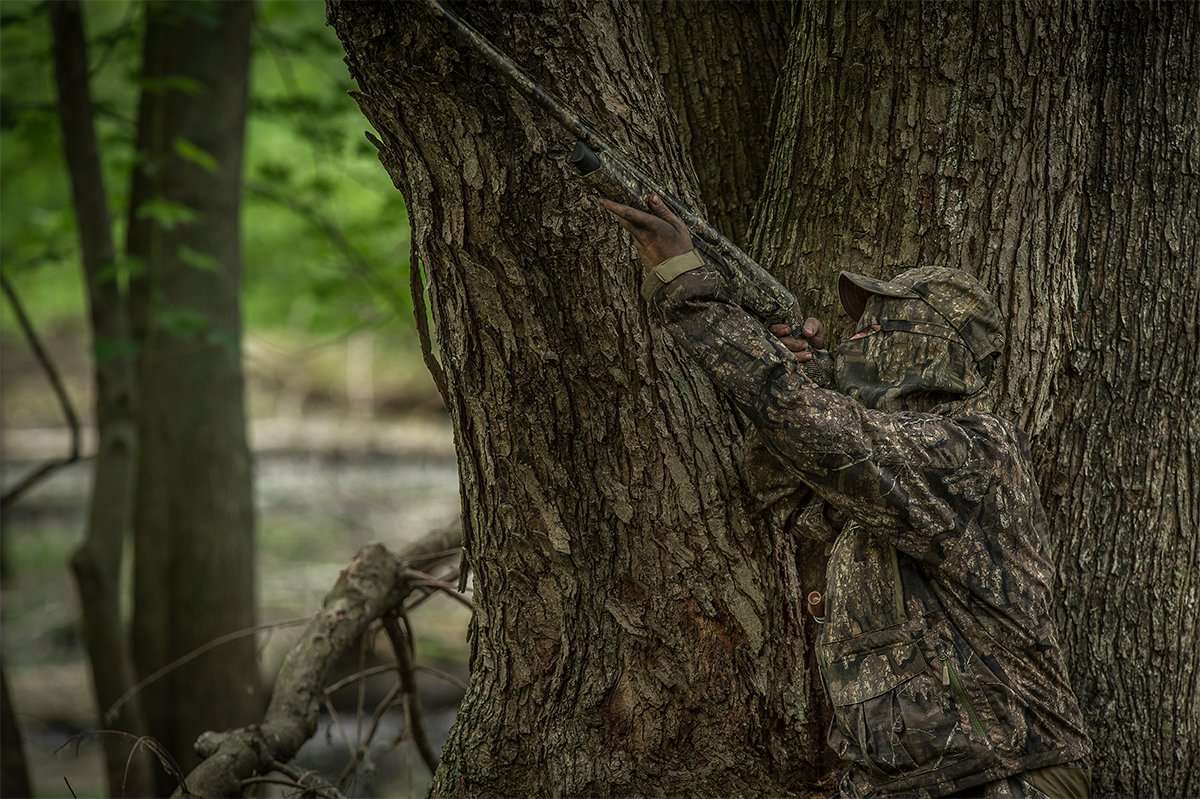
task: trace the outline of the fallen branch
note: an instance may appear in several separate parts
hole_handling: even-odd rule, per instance
[[[305,781],[281,769],[316,731],[322,706],[332,707],[327,697],[335,691],[365,676],[367,670],[327,687],[328,671],[357,644],[375,621],[387,618],[396,631],[400,631],[395,616],[414,587],[408,574],[412,561],[428,564],[457,555],[461,544],[462,524],[454,524],[426,535],[397,556],[375,543],[359,551],[336,583],[283,662],[263,722],[227,732],[206,732],[196,741],[195,750],[205,759],[190,773],[173,796],[240,797],[246,779],[265,776],[272,770],[287,773],[296,783]],[[410,651],[401,647],[397,652],[396,668],[399,672],[414,741],[425,763],[436,769],[437,756],[423,731]],[[387,630],[394,647],[398,643],[392,630]]]
[[[147,687],[157,682],[183,666],[211,650],[223,645],[266,630],[295,626],[308,622],[312,617],[306,616],[278,622],[249,627],[231,632],[213,639],[166,664],[132,686],[104,712],[104,723],[111,723],[116,718],[123,706],[135,697]]]
[[[424,726],[422,713],[415,678],[409,641],[401,628],[398,614],[389,614],[384,616],[382,622],[396,655],[399,675],[404,697],[404,702],[407,714],[408,730],[419,753],[432,774],[437,771],[438,757],[428,739]]]
[[[288,762],[317,729],[329,668],[357,644],[369,626],[402,601],[409,589],[402,575],[403,563],[377,543],[361,549],[345,570],[283,663],[263,723],[223,733],[206,732],[196,741],[195,749],[204,759],[187,777],[188,794],[179,789],[174,796],[232,797],[241,796],[243,780],[268,773],[276,762]]]

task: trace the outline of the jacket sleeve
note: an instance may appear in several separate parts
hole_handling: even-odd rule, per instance
[[[719,272],[707,264],[676,275],[653,291],[649,301],[661,312],[664,323],[697,364],[708,373],[722,391],[746,413],[783,466],[844,515],[871,529],[895,532],[895,546],[913,556],[938,563],[944,558],[944,548],[964,531],[978,513],[979,503],[991,483],[998,459],[989,450],[994,437],[974,423],[949,418],[933,414],[876,412],[837,392],[820,388],[808,378],[792,353],[749,314],[733,302]]]

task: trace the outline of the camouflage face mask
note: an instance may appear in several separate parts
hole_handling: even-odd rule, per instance
[[[833,353],[833,376],[836,389],[856,399],[867,407],[882,410],[931,410],[937,406],[974,395],[986,387],[987,381],[954,329],[946,326],[937,312],[922,300],[888,298],[872,296],[861,316],[860,332],[876,325],[879,329],[839,345]]]

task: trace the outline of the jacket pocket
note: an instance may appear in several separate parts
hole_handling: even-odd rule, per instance
[[[839,755],[886,777],[901,777],[944,768],[962,759],[973,747],[961,726],[951,691],[942,684],[940,662],[932,666],[924,652],[934,650],[908,625],[900,625],[817,646],[825,683],[835,714],[829,742]]]

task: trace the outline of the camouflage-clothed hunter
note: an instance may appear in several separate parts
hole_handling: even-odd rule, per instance
[[[1076,795],[1052,785],[1064,776],[1086,793],[1085,770],[1043,768],[1063,764],[1083,767],[1090,749],[1075,696],[1068,681],[1052,616],[1052,569],[1042,544],[1046,524],[1023,435],[1010,421],[972,409],[1004,341],[998,311],[982,287],[965,273],[947,269],[915,269],[886,284],[844,272],[840,285],[843,303],[863,334],[809,370],[740,305],[720,272],[694,252],[667,261],[649,275],[644,290],[693,357],[752,420],[758,432],[746,453],[762,499],[796,505],[777,516],[791,519],[794,532],[833,539],[827,572],[826,619],[817,643],[819,664],[835,714],[828,742],[851,767],[840,788],[842,796],[943,796],[975,787],[975,795],[1000,796]]]

